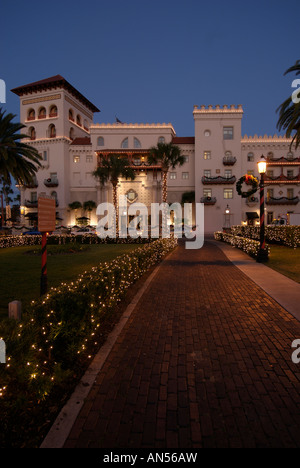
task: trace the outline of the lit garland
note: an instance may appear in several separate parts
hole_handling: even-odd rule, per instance
[[[7,346],[6,364],[0,367],[0,402],[14,402],[20,394],[24,400],[39,402],[49,396],[55,385],[61,385],[73,379],[77,369],[92,358],[99,346],[103,324],[108,323],[115,306],[121,301],[129,287],[133,284],[150,268],[161,261],[163,257],[177,246],[177,240],[172,238],[157,240],[140,247],[128,254],[120,256],[110,262],[105,262],[80,275],[76,280],[69,283],[62,283],[58,288],[51,288],[48,294],[38,301],[32,301],[30,309],[25,312],[21,323],[4,321],[0,323],[0,332]]]

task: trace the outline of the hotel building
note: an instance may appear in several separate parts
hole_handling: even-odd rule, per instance
[[[268,160],[266,183],[266,211],[268,224],[277,217],[300,212],[299,202],[300,188],[300,150],[291,152],[289,146],[291,141],[281,136],[242,136],[241,129],[243,110],[241,105],[219,106],[194,106],[193,113],[195,128],[194,136],[183,137],[177,136],[172,123],[94,123],[94,114],[100,110],[62,77],[59,75],[16,88],[11,91],[20,96],[20,121],[27,126],[28,143],[36,148],[42,156],[42,164],[32,185],[21,187],[22,222],[28,225],[37,217],[37,197],[44,195],[56,198],[58,225],[73,226],[79,216],[87,216],[91,225],[97,225],[96,211],[71,210],[69,205],[77,200],[82,204],[93,200],[96,205],[105,201],[112,202],[112,187],[109,182],[103,187],[92,175],[102,157],[111,154],[125,155],[137,174],[135,180],[119,180],[118,194],[127,196],[128,204],[138,200],[150,209],[151,203],[162,201],[162,181],[160,165],[152,166],[146,162],[150,147],[160,142],[171,142],[180,147],[185,159],[184,165],[170,170],[168,177],[168,203],[181,202],[183,193],[195,191],[195,202],[205,204],[205,233],[211,233],[222,228],[243,223],[256,224],[259,219],[259,192],[249,199],[240,198],[236,190],[236,181],[246,173],[258,177],[257,163],[263,154]]]

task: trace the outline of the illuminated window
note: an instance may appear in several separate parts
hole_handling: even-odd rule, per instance
[[[232,199],[233,197],[233,189],[229,189],[227,188],[225,189],[224,190],[224,199]]]
[[[177,178],[177,173],[175,172],[170,172],[170,180],[176,180]]]
[[[205,160],[210,160],[211,158],[211,151],[204,151],[203,156]]]
[[[182,179],[185,180],[189,179],[189,172],[183,172],[182,175]]]
[[[73,158],[73,162],[75,163],[79,163],[80,161],[80,156],[78,155],[74,155]]]

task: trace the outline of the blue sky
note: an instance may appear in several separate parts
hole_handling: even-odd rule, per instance
[[[116,0],[112,2],[100,0],[23,1],[19,0],[12,2],[1,0],[1,11],[0,78],[5,80],[7,88],[5,109],[19,115],[19,98],[10,92],[12,88],[58,74],[66,79],[102,111],[94,116],[94,122],[114,122],[116,114],[123,122],[172,123],[178,136],[194,136],[193,105],[242,104],[244,109],[242,134],[278,134],[276,109],[291,93],[293,76],[283,76],[285,71],[299,59],[299,24],[300,0],[221,1],[185,0]]]

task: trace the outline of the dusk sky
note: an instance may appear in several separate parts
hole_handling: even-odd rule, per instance
[[[115,116],[126,123],[172,123],[178,136],[194,136],[193,105],[242,104],[244,111],[242,134],[275,135],[278,116],[276,109],[292,92],[293,75],[284,76],[284,72],[300,58],[299,43],[300,0],[220,1],[184,0],[116,0],[112,1],[94,0],[78,1],[74,0],[30,1],[1,1],[1,59],[0,78],[6,81],[6,103],[2,106],[19,117],[19,98],[9,90],[19,86],[60,74],[102,111],[94,116],[94,122],[115,122]]]

